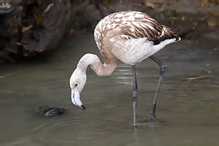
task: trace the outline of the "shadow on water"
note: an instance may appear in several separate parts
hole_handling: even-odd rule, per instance
[[[99,77],[90,69],[87,70],[88,76],[88,81],[81,95],[81,99],[88,110],[83,111],[72,105],[70,98],[69,78],[78,61],[84,54],[88,52],[96,54],[100,56],[95,44],[92,34],[76,36],[63,40],[56,50],[50,52],[32,61],[25,63],[3,66],[0,71],[1,96],[0,109],[0,145],[96,145],[128,145],[126,146],[141,145],[218,145],[219,118],[218,109],[219,101],[218,97],[219,93],[219,82],[218,53],[212,49],[207,50],[189,41],[183,41],[168,46],[155,55],[162,59],[168,66],[161,89],[158,105],[157,114],[158,122],[149,124],[146,120],[152,105],[153,98],[158,78],[158,67],[149,59],[137,64],[137,73],[139,89],[138,106],[137,115],[138,127],[133,129],[132,122],[132,102],[131,98],[132,82],[132,74],[130,66],[119,62],[118,66],[114,73],[108,77]],[[35,115],[33,108],[45,105],[67,108],[67,112],[60,116],[49,118]]]

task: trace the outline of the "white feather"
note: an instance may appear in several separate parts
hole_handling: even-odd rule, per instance
[[[150,29],[155,30],[155,28],[149,24],[146,23],[145,25],[150,28]]]

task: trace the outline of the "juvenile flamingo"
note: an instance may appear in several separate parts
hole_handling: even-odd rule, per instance
[[[87,79],[86,74],[86,70],[89,65],[96,74],[100,76],[109,76],[116,68],[118,59],[127,64],[132,65],[133,77],[133,89],[132,93],[133,107],[133,125],[136,126],[137,125],[136,118],[136,110],[138,90],[136,75],[136,69],[135,64],[147,58],[149,58],[156,62],[160,67],[160,75],[153,103],[153,107],[149,115],[148,120],[155,120],[155,113],[159,91],[165,70],[166,66],[164,63],[152,55],[169,44],[181,40],[179,36],[172,30],[168,27],[160,24],[155,20],[148,15],[144,13],[135,11],[125,11],[108,15],[99,22],[96,27],[94,33],[94,37],[98,48],[103,58],[104,62],[103,65],[97,55],[92,54],[88,53],[83,56],[78,63],[76,68],[71,76],[70,80],[71,94],[71,99],[74,104],[84,110],[86,110],[82,103],[80,99],[80,94],[83,89]]]

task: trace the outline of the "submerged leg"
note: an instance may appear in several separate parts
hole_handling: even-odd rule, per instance
[[[161,85],[161,81],[162,83],[164,73],[166,68],[166,65],[161,61],[155,57],[154,56],[150,56],[149,58],[156,62],[160,67],[160,76],[158,82],[157,88],[155,94],[155,96],[153,102],[153,107],[149,115],[148,120],[155,120],[156,115],[155,114],[156,108],[158,97],[159,92]]]
[[[133,106],[133,124],[135,128],[137,125],[136,118],[136,116],[137,112],[136,114],[137,102],[137,97],[138,93],[137,80],[136,73],[136,69],[135,65],[132,65],[133,77],[133,90],[132,94]]]

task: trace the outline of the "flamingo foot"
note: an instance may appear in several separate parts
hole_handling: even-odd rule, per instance
[[[156,120],[156,116],[155,113],[154,113],[151,111],[147,120],[150,121],[155,121]]]

